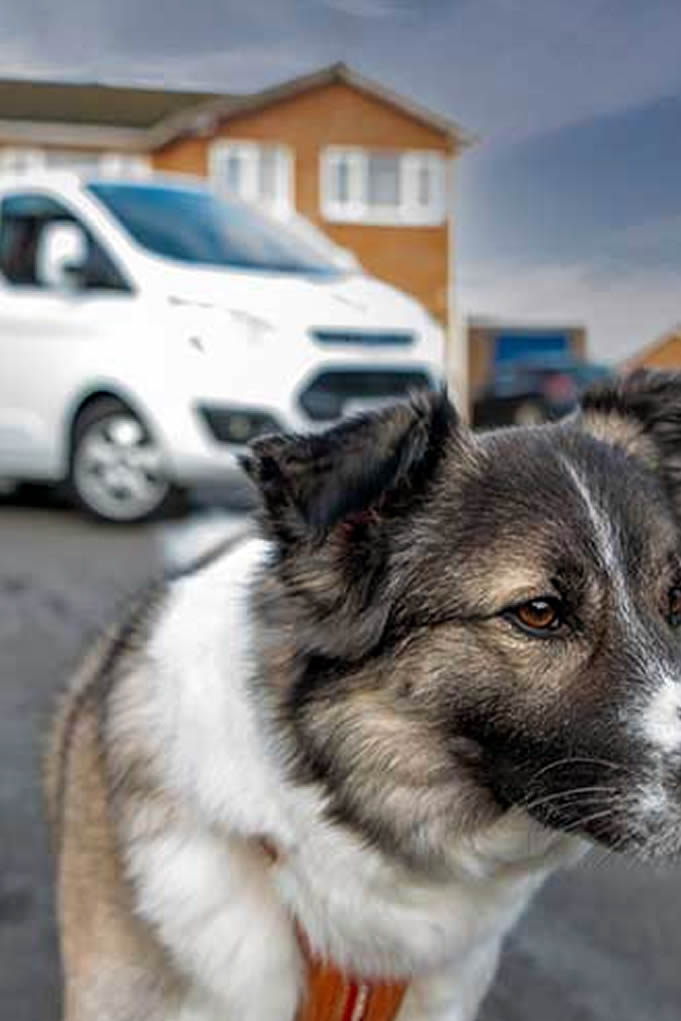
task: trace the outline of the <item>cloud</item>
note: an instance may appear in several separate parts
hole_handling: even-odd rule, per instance
[[[226,51],[222,49],[207,50],[198,57],[191,58],[178,53],[171,57],[155,55],[136,67],[133,79],[135,84],[154,86],[160,83],[169,87],[187,87],[191,89],[214,91],[216,79],[232,83],[224,91],[240,93],[277,83],[311,70],[310,64],[301,62],[294,46],[286,41],[271,45],[253,43]],[[107,64],[105,72],[100,64],[99,79],[105,78],[109,83],[131,81],[130,75],[122,77],[115,64]],[[324,64],[324,56],[312,60],[312,68]]]
[[[69,0],[56,6],[44,0],[0,4],[0,64],[5,75],[21,70],[26,77],[50,69],[50,74],[79,79],[88,76],[135,80],[153,78],[160,84],[191,88],[196,80],[213,88],[239,92],[342,58],[371,76],[456,119],[488,139],[526,137],[606,111],[617,110],[681,88],[677,44],[681,15],[677,0],[583,0],[570,4],[562,0],[262,0],[246,4],[239,0],[164,0],[162,7],[131,0]],[[249,66],[237,58],[241,50],[252,51]]]
[[[414,94],[433,101],[448,93],[448,105],[442,108],[487,139],[520,139],[603,113],[616,111],[680,89],[681,73],[677,52],[681,12],[676,0],[649,0],[644,4],[631,0],[580,0],[575,4],[560,0],[444,0],[422,4],[424,14],[417,33],[405,25],[400,76]],[[376,54],[382,72],[391,55],[390,39],[385,39]]]
[[[323,4],[331,9],[354,17],[372,19],[390,17],[405,13],[405,4],[399,0],[322,0]]]

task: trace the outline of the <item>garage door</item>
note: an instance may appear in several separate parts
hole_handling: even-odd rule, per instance
[[[497,366],[505,364],[518,359],[529,360],[539,360],[544,356],[549,355],[554,356],[569,353],[569,337],[564,333],[558,332],[534,333],[529,334],[517,333],[501,333],[495,338],[494,361]]]

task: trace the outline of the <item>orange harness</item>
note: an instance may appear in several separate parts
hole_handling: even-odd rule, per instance
[[[305,998],[296,1016],[296,1021],[394,1021],[406,990],[406,982],[378,982],[351,977],[344,974],[332,964],[321,961],[306,953],[307,977]],[[302,934],[298,937],[305,952],[306,942]]]
[[[408,983],[397,981],[377,981],[346,975],[331,963],[320,960],[311,951],[304,933],[298,925],[298,940],[306,963],[306,986],[304,998],[294,1021],[394,1021],[405,994]],[[280,857],[275,847],[265,838],[260,838],[259,844],[273,865]]]

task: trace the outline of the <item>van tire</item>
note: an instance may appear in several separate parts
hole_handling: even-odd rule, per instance
[[[178,506],[181,493],[165,474],[162,453],[145,423],[123,402],[114,397],[102,396],[85,405],[76,418],[72,434],[68,483],[69,494],[78,507],[97,520],[124,524],[141,522],[163,516]]]

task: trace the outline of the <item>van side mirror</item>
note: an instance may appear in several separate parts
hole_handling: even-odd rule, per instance
[[[39,284],[55,289],[72,291],[82,286],[85,277],[88,252],[87,238],[81,227],[74,223],[59,221],[45,224],[41,232],[36,255],[36,276]]]

